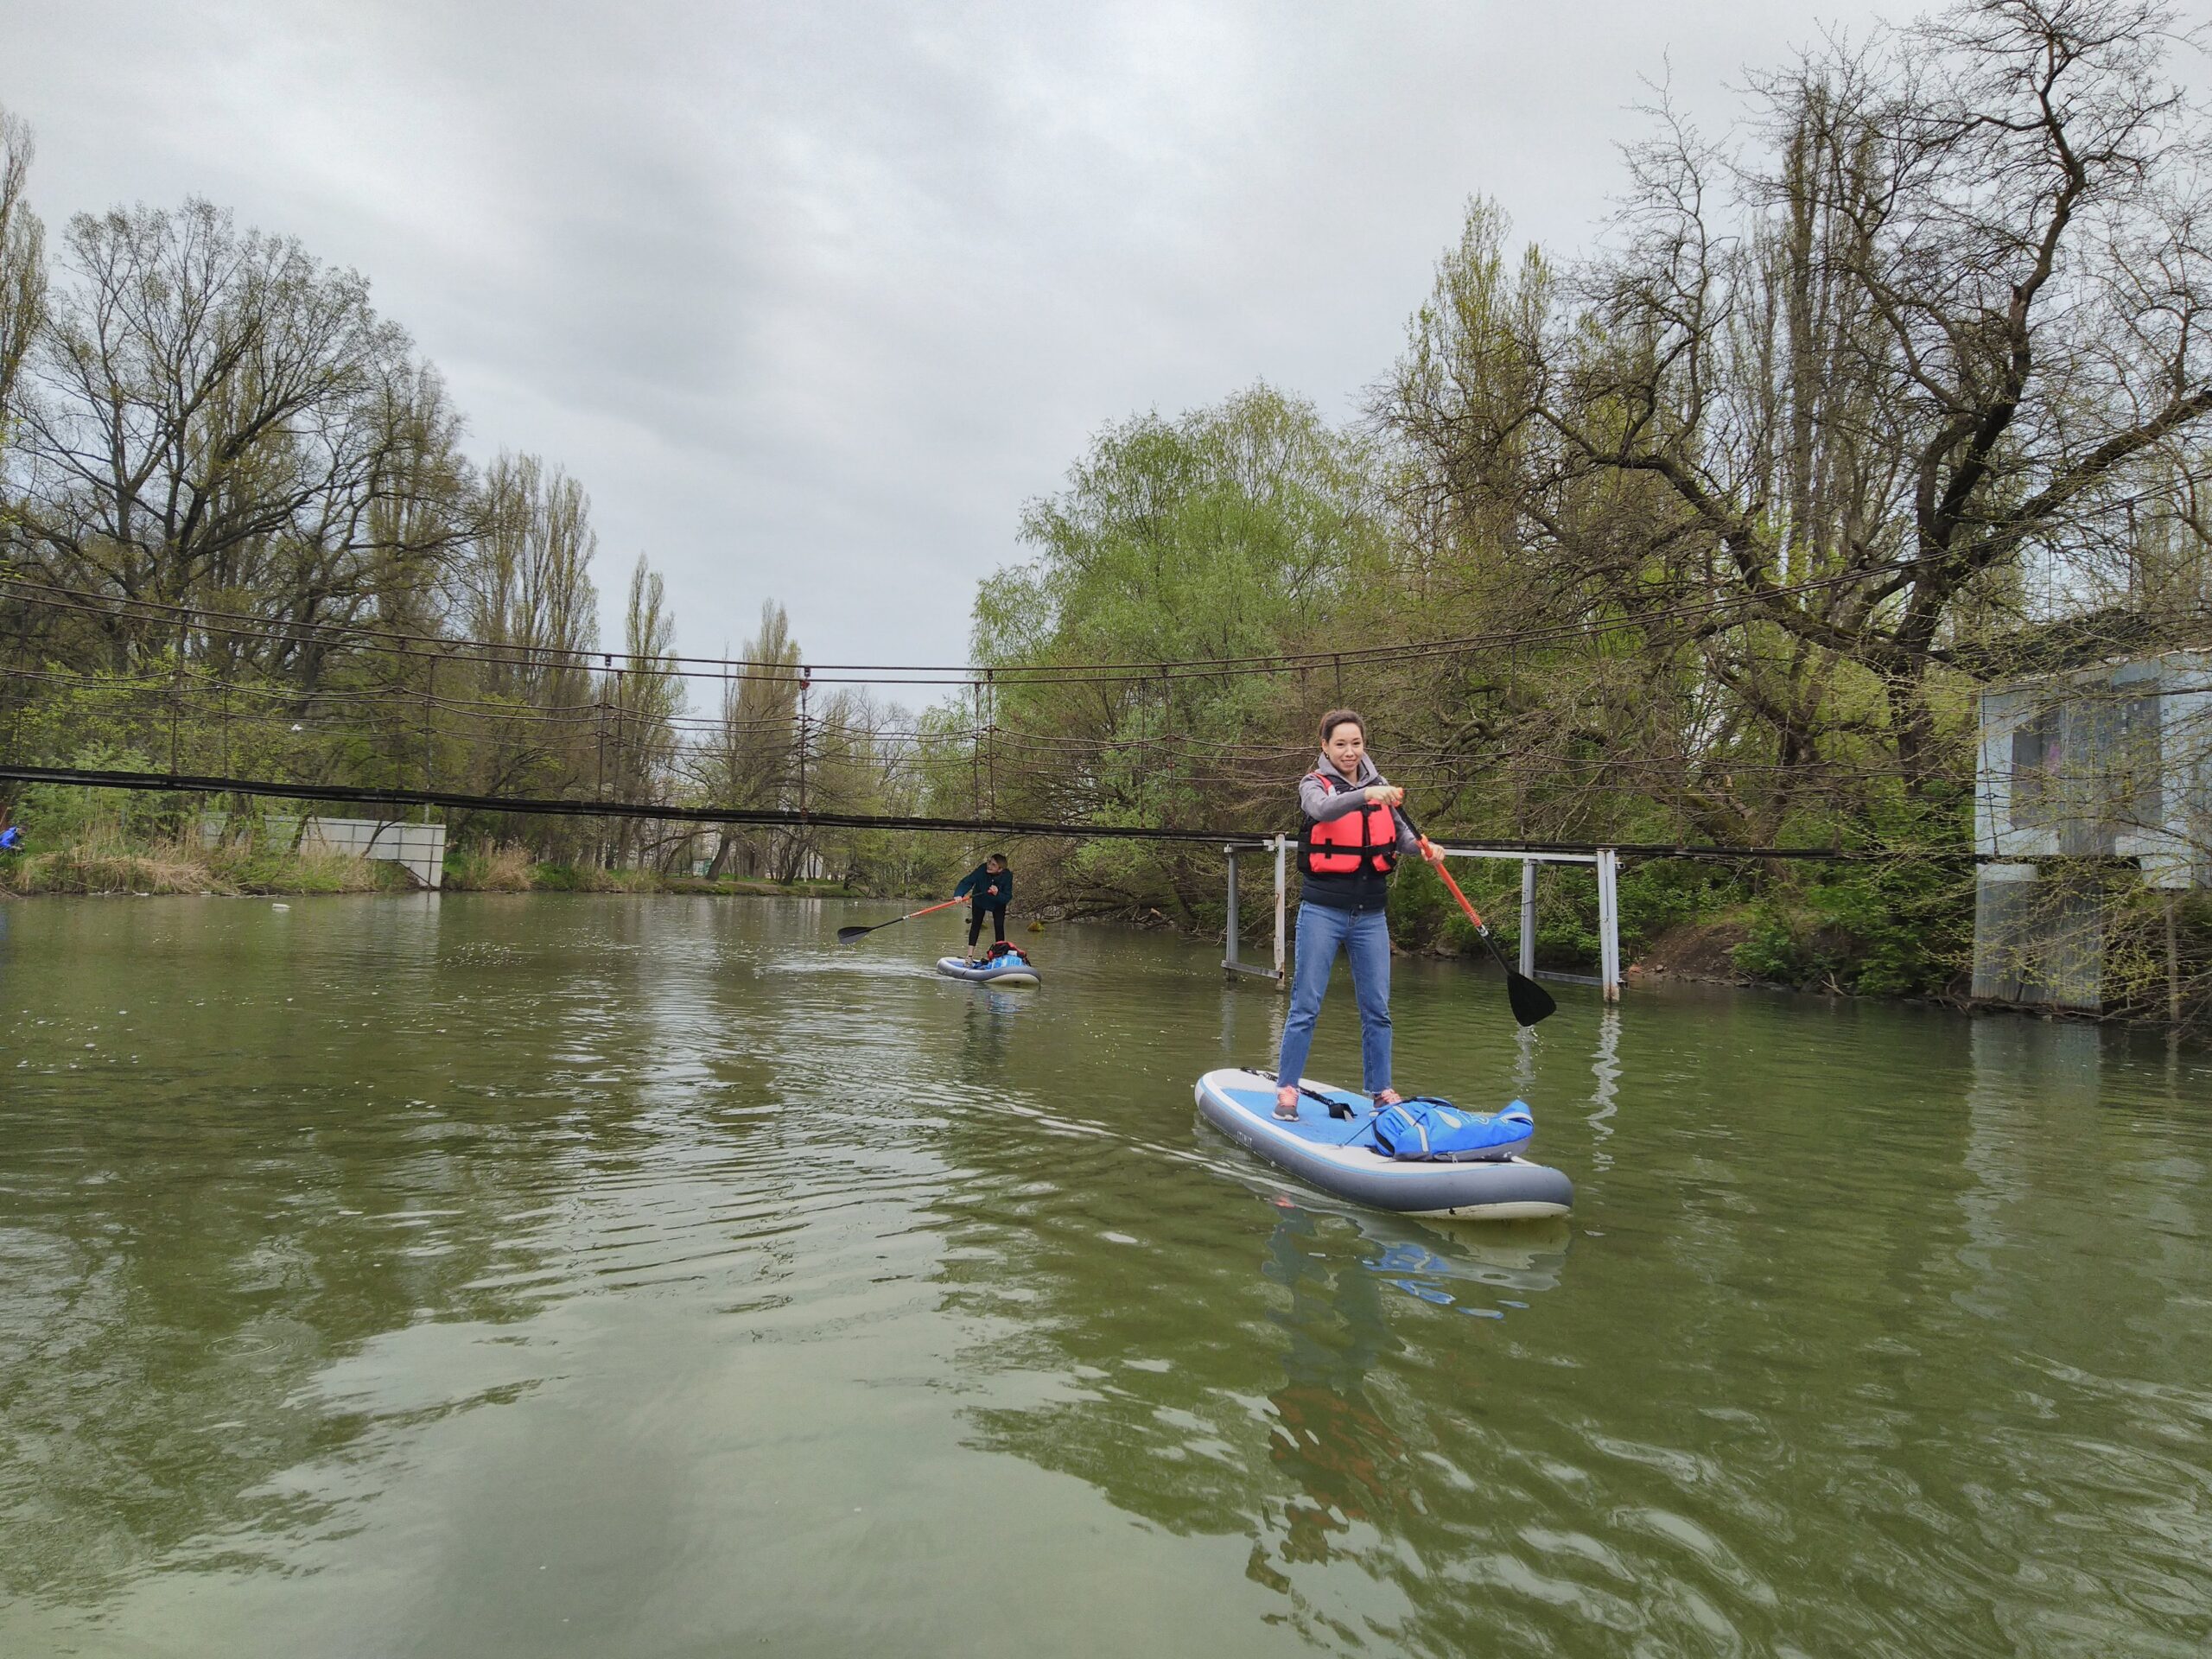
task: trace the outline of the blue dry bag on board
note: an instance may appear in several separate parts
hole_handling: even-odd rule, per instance
[[[1394,1160],[1462,1161],[1508,1159],[1526,1147],[1533,1136],[1533,1117],[1526,1103],[1516,1099],[1497,1113],[1470,1113],[1433,1097],[1418,1096],[1379,1109],[1370,1127],[1377,1152]]]

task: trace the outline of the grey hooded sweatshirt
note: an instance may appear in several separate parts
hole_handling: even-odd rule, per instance
[[[1300,803],[1305,819],[1325,823],[1364,808],[1364,789],[1387,782],[1370,758],[1363,757],[1357,779],[1349,779],[1324,757],[1317,758],[1316,771],[1338,785],[1332,791],[1310,772],[1300,780]],[[1388,878],[1369,868],[1351,874],[1311,874],[1302,877],[1301,902],[1357,912],[1382,909],[1387,898]],[[1398,830],[1397,849],[1401,855],[1419,855],[1419,838],[1401,812],[1393,808],[1392,816]]]

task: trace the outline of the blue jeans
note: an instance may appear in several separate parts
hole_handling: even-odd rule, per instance
[[[1282,1036],[1276,1076],[1286,1085],[1301,1078],[1311,1046],[1313,1031],[1340,947],[1349,955],[1360,1020],[1363,1090],[1373,1094],[1391,1086],[1391,1022],[1389,1007],[1390,963],[1387,917],[1381,910],[1357,912],[1302,902],[1298,912],[1291,1002]]]

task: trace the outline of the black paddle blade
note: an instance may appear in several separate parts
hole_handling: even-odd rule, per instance
[[[1532,1027],[1557,1011],[1556,1001],[1545,989],[1512,967],[1486,927],[1478,925],[1482,939],[1505,977],[1510,1009],[1518,1025],[1524,1028]]]
[[[1508,968],[1505,974],[1510,1007],[1518,1025],[1525,1028],[1532,1027],[1557,1011],[1557,1005],[1551,995],[1532,980],[1513,969]]]
[[[842,927],[838,930],[837,941],[842,944],[851,944],[875,930],[876,926],[889,925],[854,925]]]

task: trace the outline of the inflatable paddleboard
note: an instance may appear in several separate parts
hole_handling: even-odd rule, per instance
[[[974,982],[1021,986],[1036,986],[1041,982],[1034,964],[1017,959],[969,965],[963,958],[949,957],[938,960],[938,971],[949,976]]]
[[[1275,1083],[1267,1076],[1236,1068],[1207,1072],[1195,1085],[1196,1103],[1207,1122],[1281,1168],[1327,1192],[1376,1209],[1443,1218],[1511,1220],[1567,1215],[1573,1204],[1573,1183],[1562,1172],[1515,1156],[1474,1161],[1433,1161],[1394,1159],[1377,1151],[1372,1131],[1376,1109],[1367,1096],[1307,1081],[1306,1088],[1351,1109],[1351,1118],[1336,1118],[1321,1101],[1302,1094],[1296,1120],[1274,1118]]]

